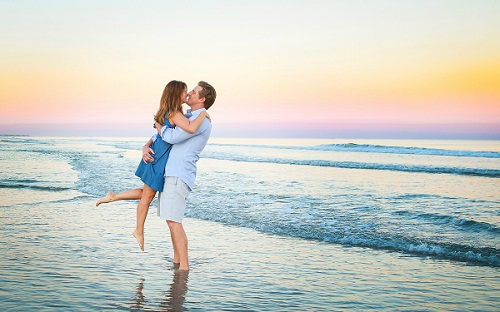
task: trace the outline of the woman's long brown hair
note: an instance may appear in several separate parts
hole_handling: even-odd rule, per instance
[[[154,118],[156,122],[157,122],[163,125],[165,121],[165,118],[169,118],[173,116],[176,112],[181,111],[182,113],[182,104],[185,99],[182,99],[181,96],[183,92],[188,86],[183,82],[173,80],[168,83],[164,89],[160,102],[160,106]]]

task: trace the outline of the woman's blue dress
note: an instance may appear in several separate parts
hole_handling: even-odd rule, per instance
[[[154,161],[146,164],[142,159],[135,173],[144,183],[154,190],[162,192],[164,185],[164,177],[165,167],[168,159],[172,144],[166,142],[159,136],[158,136],[151,147],[155,153],[152,156],[154,157]],[[172,128],[174,128],[166,118],[163,125]]]

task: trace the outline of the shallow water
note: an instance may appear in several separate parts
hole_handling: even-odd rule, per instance
[[[309,161],[347,158],[353,162],[422,165],[423,157],[432,157],[428,162],[451,168],[478,168],[482,170],[498,170],[497,142],[473,143],[474,151],[491,151],[486,157],[415,155],[364,152],[335,155],[343,151],[319,151],[324,141],[248,142],[261,147],[221,140],[208,146],[200,161],[196,189],[191,195],[185,225],[190,241],[191,270],[187,276],[176,274],[171,267],[171,247],[166,225],[156,217],[155,207],[151,208],[146,227],[146,252],[141,252],[131,234],[134,224],[136,202],[114,203],[95,208],[95,200],[110,188],[117,191],[141,185],[133,175],[140,153],[141,140],[36,138],[17,137],[0,139],[0,199],[1,239],[0,268],[0,308],[4,311],[128,310],[271,311],[377,310],[439,311],[446,310],[495,311],[499,303],[500,279],[498,260],[500,208],[497,177],[474,175],[295,164],[291,160]],[[445,152],[466,150],[467,144],[450,142]],[[276,163],[275,159],[288,159],[288,163]],[[313,149],[302,149],[308,142]],[[469,158],[477,160],[469,166]],[[451,158],[443,163],[440,157]]]

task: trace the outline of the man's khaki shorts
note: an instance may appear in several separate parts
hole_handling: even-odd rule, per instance
[[[165,177],[165,181],[164,188],[163,192],[159,192],[158,203],[158,208],[157,212],[159,217],[164,220],[177,222],[178,223],[182,223],[186,206],[187,197],[189,196],[190,192],[190,188],[180,178],[168,176],[169,177]]]

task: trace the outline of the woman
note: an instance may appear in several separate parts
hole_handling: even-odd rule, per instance
[[[157,191],[163,191],[164,177],[164,173],[165,167],[172,145],[164,141],[156,134],[142,148],[148,150],[151,148],[153,152],[154,161],[147,163],[141,161],[135,173],[144,183],[143,189],[136,189],[128,190],[118,194],[110,192],[104,197],[97,201],[96,206],[105,203],[122,200],[140,199],[137,207],[136,228],[132,233],[136,239],[141,249],[144,250],[144,225],[150,205],[155,196]],[[206,111],[202,112],[197,118],[192,121],[185,117],[182,111],[182,105],[185,101],[187,96],[187,86],[184,82],[176,81],[170,81],[166,86],[161,97],[160,106],[154,118],[156,122],[173,128],[177,126],[189,133],[194,133],[201,125],[205,118],[210,118]]]

